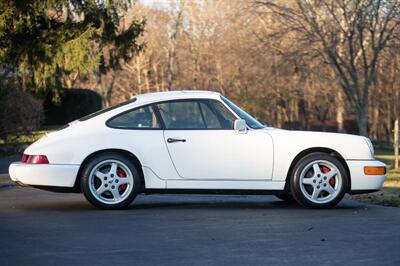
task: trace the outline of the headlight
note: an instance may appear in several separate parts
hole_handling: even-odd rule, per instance
[[[374,148],[372,143],[370,139],[366,137],[364,137],[365,140],[369,148],[372,155],[373,157],[374,155]]]

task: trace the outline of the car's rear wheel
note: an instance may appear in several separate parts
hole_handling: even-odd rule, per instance
[[[111,152],[101,154],[95,157],[86,164],[82,172],[81,181],[81,188],[87,200],[95,206],[104,209],[121,209],[127,207],[134,199],[139,192],[140,184],[139,172],[131,161],[124,156],[118,153]]]
[[[291,191],[293,196],[297,202],[306,207],[317,208],[328,208],[333,207],[343,198],[348,186],[348,175],[342,163],[337,159],[329,154],[321,153],[314,153],[304,157],[296,164],[291,179]]]

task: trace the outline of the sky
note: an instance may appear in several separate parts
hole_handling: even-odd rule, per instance
[[[140,0],[138,1],[147,6],[155,7],[153,6],[162,7],[167,7],[169,4],[169,0]]]

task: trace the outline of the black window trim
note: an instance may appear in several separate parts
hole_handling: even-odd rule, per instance
[[[163,121],[161,124],[160,118],[158,112],[157,114],[158,109],[155,108],[154,103],[149,103],[151,104],[147,104],[136,107],[133,108],[122,112],[108,119],[107,120],[105,123],[106,126],[110,128],[116,129],[127,130],[162,130],[164,129],[164,125]],[[130,112],[133,111],[143,108],[147,108],[145,107],[150,107],[151,111],[152,110],[156,117],[156,119],[160,127],[154,128],[134,127],[122,127],[114,126],[110,125],[111,120],[118,117]]]
[[[220,101],[215,99],[203,98],[185,98],[183,99],[179,99],[167,100],[154,103],[155,107],[159,113],[158,104],[173,102],[186,102],[190,101],[197,102],[203,102],[212,109],[212,106],[208,105],[210,101],[213,101],[222,103],[225,108],[227,107]],[[163,120],[161,116],[161,112],[160,114],[159,112],[160,118],[162,121],[163,126],[163,130],[168,130],[175,131],[182,130],[180,131],[187,130],[197,130],[195,131],[202,130],[226,130],[232,130],[233,132],[234,128],[229,128],[180,128],[176,129],[170,128],[172,129],[167,129]],[[237,115],[227,108],[228,111],[232,113],[236,118],[238,116]],[[220,119],[218,114],[216,118]]]
[[[158,105],[159,104],[174,102],[185,102],[192,101],[198,103],[202,102],[206,104],[212,111],[216,115],[218,120],[220,121],[220,116],[219,112],[215,110],[213,105],[210,104],[212,101],[220,103],[231,113],[232,113],[234,117],[238,118],[237,114],[230,109],[224,102],[215,99],[203,98],[185,98],[181,99],[177,99],[167,100],[146,104],[129,109],[114,116],[108,119],[105,123],[107,127],[115,129],[128,130],[169,130],[173,131],[182,130],[180,131],[187,130],[225,130],[223,131],[230,130],[234,131],[234,128],[187,128],[167,129],[161,115]],[[151,106],[151,107],[156,116],[157,121],[160,127],[156,128],[150,128],[128,127],[117,127],[109,125],[110,120],[129,112],[142,108]]]
[[[201,102],[199,101],[196,102],[199,109],[200,114],[205,128],[206,130],[208,127],[204,117],[203,111],[201,106]]]

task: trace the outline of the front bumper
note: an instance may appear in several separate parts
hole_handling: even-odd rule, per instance
[[[79,165],[70,165],[48,164],[28,164],[20,162],[15,162],[10,165],[9,170],[9,174],[12,180],[16,182],[22,183],[27,185],[42,186],[69,187],[73,187],[75,183],[79,169]]]
[[[351,180],[351,192],[356,193],[359,191],[375,191],[381,189],[387,175],[366,175],[364,172],[364,166],[381,166],[386,167],[385,163],[375,160],[347,160],[346,162],[348,166],[350,172]]]

